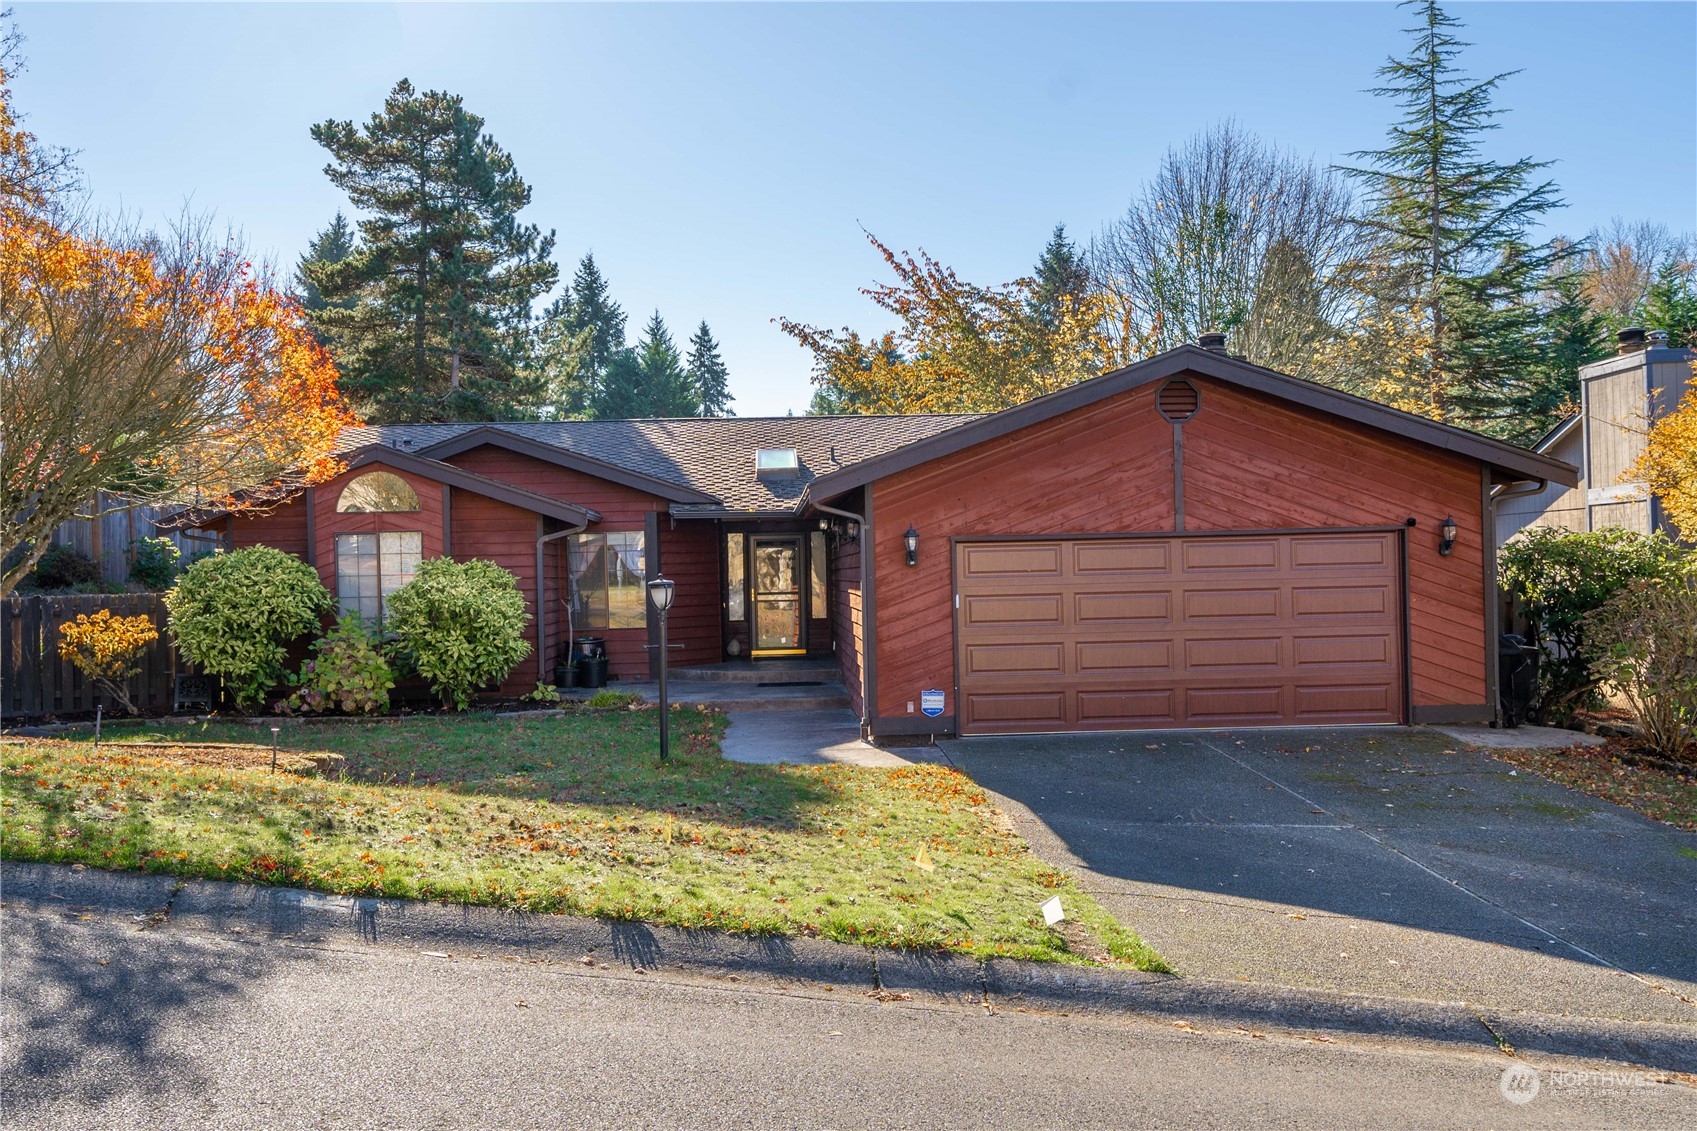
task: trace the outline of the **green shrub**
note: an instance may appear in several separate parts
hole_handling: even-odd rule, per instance
[[[1593,671],[1597,678],[1614,686],[1628,702],[1646,743],[1661,757],[1680,759],[1697,733],[1697,572],[1688,571],[1683,577],[1634,581],[1586,617],[1586,627],[1593,643]]]
[[[558,690],[548,683],[539,681],[535,689],[521,697],[528,701],[548,705],[556,705],[560,703],[562,698]]]
[[[396,647],[410,668],[428,680],[437,696],[463,710],[478,687],[503,680],[531,650],[524,633],[529,617],[514,575],[494,563],[478,560],[460,562],[439,558],[422,561],[412,581],[386,597],[386,628],[397,637]]]
[[[1522,531],[1504,545],[1499,553],[1499,573],[1504,591],[1519,597],[1531,626],[1532,641],[1540,650],[1539,678],[1533,708],[1533,719],[1547,725],[1569,725],[1578,710],[1598,704],[1599,679],[1592,671],[1585,618],[1634,580],[1677,576],[1683,552],[1662,534],[1646,536],[1619,528],[1577,533],[1536,526]]]
[[[101,580],[101,571],[98,562],[69,546],[53,545],[45,551],[34,569],[31,584],[40,589],[65,589],[97,583]]]
[[[262,546],[202,558],[188,567],[166,597],[170,631],[182,656],[221,678],[241,707],[259,706],[267,692],[283,680],[288,644],[318,628],[323,616],[334,610],[334,602],[313,568],[292,555]]]
[[[306,660],[293,682],[297,690],[284,702],[288,710],[315,712],[338,710],[350,714],[377,714],[389,707],[389,692],[395,685],[394,674],[379,646],[359,616],[349,613],[313,645],[314,656]]]
[[[170,587],[175,578],[181,553],[173,541],[166,537],[137,539],[132,545],[134,556],[129,573],[129,579],[151,590],[163,590]]]
[[[643,702],[642,695],[620,692],[609,689],[597,690],[585,703],[585,706],[592,709],[627,709]]]

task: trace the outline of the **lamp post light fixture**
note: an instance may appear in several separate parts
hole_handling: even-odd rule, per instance
[[[1457,537],[1458,529],[1453,516],[1447,516],[1439,527],[1440,538],[1438,551],[1442,557],[1450,555]]]
[[[659,640],[658,687],[660,722],[660,761],[669,761],[669,710],[667,672],[668,650],[668,613],[673,603],[675,586],[671,579],[657,578],[648,583],[649,597],[659,616]]]
[[[903,537],[906,554],[906,564],[910,567],[917,566],[918,558],[919,535],[916,529],[910,524]]]

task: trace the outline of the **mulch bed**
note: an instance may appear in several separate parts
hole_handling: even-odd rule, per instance
[[[89,757],[116,759],[139,757],[185,765],[207,766],[230,769],[271,769],[273,752],[270,745],[244,744],[187,744],[168,742],[104,742],[97,748],[89,742],[39,738],[16,738],[6,737],[0,743],[11,745],[50,746]],[[277,770],[290,773],[332,775],[339,773],[346,760],[342,755],[328,752],[305,752],[282,750],[277,753]]]
[[[1604,745],[1543,750],[1511,750],[1494,752],[1499,759],[1540,774],[1570,788],[1631,809],[1653,819],[1689,830],[1697,830],[1697,759],[1691,764],[1675,763],[1653,756],[1632,740],[1612,737]],[[1697,744],[1687,750],[1697,756]]]

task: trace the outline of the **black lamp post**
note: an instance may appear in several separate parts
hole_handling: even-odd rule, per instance
[[[668,614],[674,598],[674,582],[668,579],[657,578],[648,583],[649,597],[659,616],[659,650],[658,683],[660,722],[660,761],[669,760],[669,711],[667,673],[668,650],[667,629]]]

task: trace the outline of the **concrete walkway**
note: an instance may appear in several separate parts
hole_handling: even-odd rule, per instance
[[[1016,827],[1039,855],[1068,870],[1185,975],[1334,992],[1465,1003],[1496,1017],[1520,1012],[1687,1025],[1697,1040],[1697,837],[1513,768],[1432,729],[1337,729],[1308,731],[1153,733],[963,739],[940,743],[940,755],[1000,796]]]
[[[810,711],[755,711],[733,710],[728,713],[728,728],[722,744],[723,757],[733,761],[763,764],[821,764],[834,763],[879,767],[897,767],[912,764],[907,760],[860,740],[859,718],[849,709]]]
[[[1575,746],[1595,746],[1604,744],[1607,740],[1595,735],[1564,729],[1529,725],[1511,729],[1499,729],[1480,726],[1435,726],[1430,729],[1473,746],[1488,749],[1563,749]]]

